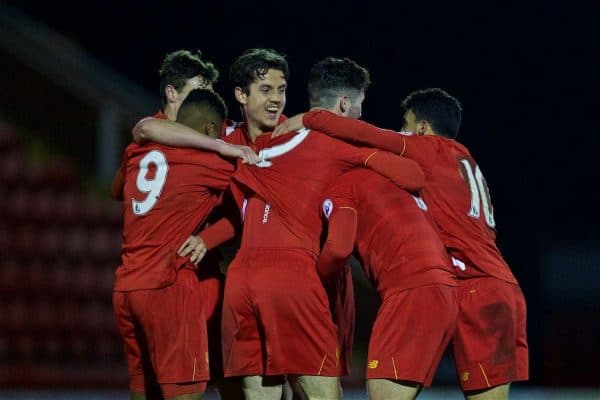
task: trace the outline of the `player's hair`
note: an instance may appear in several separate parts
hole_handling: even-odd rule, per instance
[[[370,76],[368,70],[352,60],[348,58],[338,58],[328,57],[314,64],[310,71],[308,86],[309,98],[309,103],[311,107],[321,107],[330,108],[334,106],[337,98],[341,95],[347,95],[353,103],[360,94],[365,92],[370,84]]]
[[[267,73],[269,69],[282,71],[285,79],[287,80],[289,75],[289,67],[285,55],[281,54],[274,50],[261,48],[254,48],[247,50],[241,55],[235,59],[230,68],[230,81],[234,87],[240,87],[247,95],[249,92],[249,86],[258,79],[262,79]]]
[[[192,112],[198,112],[214,113],[224,120],[227,118],[227,107],[222,97],[218,94],[210,90],[204,89],[193,89],[188,95],[182,103],[178,111],[177,121],[185,120]]]
[[[177,50],[166,55],[159,70],[160,82],[160,91],[163,104],[166,104],[167,100],[165,93],[165,89],[167,85],[171,85],[178,91],[184,87],[187,80],[196,76],[201,75],[212,84],[216,83],[219,76],[219,72],[213,63],[202,59],[202,54],[199,50],[194,53],[187,50]]]
[[[415,115],[417,120],[424,120],[428,122],[435,133],[445,137],[453,139],[457,137],[460,128],[462,107],[458,100],[445,91],[439,88],[430,88],[422,90],[418,90],[411,93],[403,100],[402,105],[406,111],[411,110]]]

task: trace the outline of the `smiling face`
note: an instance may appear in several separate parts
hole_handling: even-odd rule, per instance
[[[249,130],[257,129],[262,133],[266,133],[272,131],[277,124],[285,106],[286,102],[286,94],[287,82],[282,71],[274,69],[270,69],[263,75],[259,75],[248,87],[247,93],[240,88],[236,88],[236,98],[242,105],[248,126]]]

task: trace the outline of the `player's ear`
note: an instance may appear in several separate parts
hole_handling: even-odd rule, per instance
[[[339,108],[342,114],[345,114],[350,107],[350,102],[348,97],[346,96],[341,96],[338,100],[338,102]]]
[[[417,134],[422,135],[423,135],[427,132],[430,125],[429,124],[426,120],[422,120],[418,123],[417,128]]]
[[[165,94],[167,101],[171,103],[177,101],[178,93],[176,89],[171,85],[166,85],[165,90]]]
[[[205,128],[206,133],[209,137],[216,138],[220,138],[222,124],[218,124],[216,121],[212,120],[210,122],[209,120]]]
[[[240,87],[235,87],[234,91],[235,93],[235,97],[236,99],[239,103],[244,105],[247,104],[247,95],[245,91]]]

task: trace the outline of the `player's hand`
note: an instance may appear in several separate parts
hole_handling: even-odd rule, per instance
[[[303,125],[302,120],[304,116],[304,113],[301,113],[287,119],[276,127],[272,134],[272,137],[276,137],[292,131],[296,131],[305,128]]]
[[[192,235],[182,244],[178,251],[178,255],[182,257],[190,256],[190,262],[196,266],[197,266],[203,258],[207,252],[207,249],[205,243],[201,237]]]
[[[225,157],[240,158],[244,164],[250,164],[252,165],[258,163],[260,160],[258,156],[250,147],[246,146],[229,144],[221,141],[218,150],[219,154]]]

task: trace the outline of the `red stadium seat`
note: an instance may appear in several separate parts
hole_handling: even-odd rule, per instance
[[[97,286],[99,294],[103,297],[111,297],[113,288],[114,287],[115,273],[117,267],[117,263],[108,262],[108,263],[102,265],[98,271],[97,278]]]
[[[73,279],[72,281],[75,286],[71,289],[78,292],[82,296],[91,296],[95,294],[97,285],[97,269],[95,266],[88,263],[83,263],[74,265],[73,274]]]
[[[61,256],[63,254],[68,243],[65,244],[64,231],[57,226],[48,226],[43,229],[40,229],[39,238],[40,238],[39,245],[39,254],[47,259],[50,259]]]
[[[49,272],[50,286],[52,293],[58,294],[70,290],[73,279],[69,266],[63,262],[58,262],[60,263],[54,265],[49,268]]]
[[[0,182],[4,187],[11,188],[18,186],[23,176],[22,172],[25,167],[25,163],[21,154],[17,152],[12,151],[0,157]]]
[[[28,322],[27,318],[29,311],[27,305],[21,300],[15,300],[7,304],[5,317],[6,319],[6,324],[13,330],[23,330],[26,326]]]
[[[63,343],[57,335],[53,335],[49,336],[44,336],[41,340],[41,346],[42,358],[49,361],[55,361],[63,357],[63,352],[65,351]]]
[[[80,217],[82,205],[85,200],[81,194],[73,191],[66,191],[57,195],[56,202],[55,216],[54,217],[56,222],[65,225],[77,224],[81,223]]]
[[[91,232],[89,246],[90,244],[90,251],[93,257],[98,260],[105,260],[108,258],[114,258],[119,255],[121,244],[121,234],[117,231],[102,227],[100,227]]]
[[[7,259],[1,260],[0,269],[0,295],[11,295],[16,292],[17,294],[21,289],[26,287],[26,281],[23,269],[15,260]],[[8,253],[2,253],[7,255]]]
[[[31,218],[39,224],[45,224],[54,219],[56,207],[56,195],[54,191],[47,188],[31,196],[31,203],[29,211]]]
[[[28,361],[32,360],[34,355],[36,351],[36,341],[33,336],[23,332],[19,337],[16,342],[16,346],[18,357],[21,361]]]
[[[17,133],[10,127],[3,124],[0,128],[0,154],[4,154],[10,152],[16,151],[19,149],[20,143],[19,137]]]
[[[73,163],[69,160],[63,158],[59,158],[50,162],[50,166],[46,174],[47,178],[46,184],[52,187],[52,189],[61,191],[69,189],[76,189],[79,185],[79,177],[76,171],[77,171]]]
[[[63,243],[65,252],[65,256],[66,255],[73,258],[82,259],[85,257],[90,257],[88,252],[90,243],[89,242],[89,234],[88,230],[81,226],[70,229],[67,231],[64,237]]]

